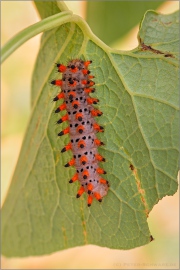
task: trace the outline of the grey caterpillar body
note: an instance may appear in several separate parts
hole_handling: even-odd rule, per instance
[[[67,112],[62,118],[57,121],[58,124],[68,120],[69,126],[57,135],[61,136],[66,134],[70,134],[70,142],[60,152],[64,152],[72,149],[73,157],[64,167],[75,166],[76,170],[76,173],[69,182],[72,183],[78,180],[81,186],[77,194],[78,199],[84,192],[88,194],[88,206],[91,205],[94,198],[101,202],[103,197],[107,194],[109,187],[108,181],[102,178],[100,174],[107,174],[103,169],[99,167],[99,162],[106,160],[98,152],[98,147],[104,144],[96,137],[96,133],[104,131],[103,127],[97,124],[94,117],[102,115],[102,112],[94,108],[92,104],[97,104],[99,100],[90,96],[89,94],[94,92],[94,83],[91,79],[95,76],[89,75],[88,65],[93,61],[85,61],[78,59],[76,59],[69,62],[67,66],[61,64],[57,64],[58,71],[62,73],[62,80],[55,80],[51,82],[52,84],[61,87],[61,92],[54,98],[54,102],[60,99],[64,99],[64,103],[55,110],[56,113],[66,110]]]

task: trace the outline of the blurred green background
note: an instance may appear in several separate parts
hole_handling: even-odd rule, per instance
[[[91,0],[88,4],[88,8],[86,9],[86,13],[87,21],[94,33],[102,40],[108,45],[111,45],[112,43],[117,41],[117,39],[121,38],[136,25],[139,23],[147,9],[155,9],[161,5],[165,1],[113,1],[115,2],[109,1],[104,2],[100,1],[95,2]]]
[[[179,228],[178,224],[179,218],[178,192],[172,197],[166,197],[155,206],[148,219],[149,226],[155,240],[148,245],[128,251],[114,250],[93,246],[79,247],[55,253],[51,255],[39,257],[19,258],[14,258],[10,259],[2,257],[1,265],[2,269],[88,269],[178,269],[179,255]],[[1,199],[3,203],[17,161],[25,130],[28,124],[28,120],[30,116],[30,93],[31,79],[33,68],[39,47],[40,34],[22,46],[5,61],[2,66],[1,95],[1,121],[2,127],[1,131],[2,135],[1,140],[2,165],[1,176]],[[154,1],[141,1],[97,2],[92,1],[88,3],[83,1],[65,1],[69,8],[82,17],[86,19],[92,28],[93,32],[106,43],[118,49],[125,50],[130,50],[137,46],[137,40],[138,24],[141,20],[145,10],[158,8],[156,9],[163,13],[171,13],[179,8],[179,1],[173,1],[164,2]],[[1,37],[2,45],[6,43],[10,38],[21,30],[39,20],[38,16],[32,2],[28,1],[1,1]],[[93,6],[97,4],[96,8]]]

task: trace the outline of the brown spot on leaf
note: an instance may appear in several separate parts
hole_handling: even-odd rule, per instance
[[[168,53],[169,54],[165,54],[164,57],[170,57],[174,58],[174,56],[172,54]]]
[[[134,167],[131,163],[129,167],[133,172],[134,168]]]
[[[154,241],[155,240],[151,234],[150,237],[150,242]]]
[[[173,54],[165,52],[163,52],[159,50],[157,50],[153,48],[149,45],[144,44],[140,38],[140,46],[142,51],[150,51],[156,54],[161,54],[165,56],[163,57],[169,57],[174,58]]]
[[[141,43],[141,50],[143,51],[147,51],[148,50],[156,54],[164,54],[164,53],[151,47],[150,45],[146,45],[143,43]]]

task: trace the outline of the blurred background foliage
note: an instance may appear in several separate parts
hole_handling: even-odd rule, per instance
[[[87,21],[93,32],[103,41],[108,45],[111,46],[111,44],[122,38],[129,31],[136,25],[140,22],[146,10],[151,9],[156,10],[156,8],[160,6],[164,1],[114,1],[116,2],[108,1],[103,1],[105,2],[100,1],[94,2],[96,1],[90,1],[87,8],[86,13]]]
[[[115,250],[93,246],[79,247],[55,253],[49,256],[9,259],[2,257],[1,264],[2,269],[84,269],[88,268],[105,269],[178,269],[178,258],[179,254],[178,245],[179,234],[178,225],[179,216],[178,201],[178,192],[172,197],[166,197],[155,206],[148,219],[149,226],[154,236],[155,240],[148,245],[134,249],[129,251]],[[2,156],[1,185],[1,200],[3,203],[17,161],[25,130],[28,124],[28,120],[30,116],[30,92],[32,71],[39,48],[40,34],[23,45],[3,63],[1,71],[2,76],[1,85],[1,152]],[[169,1],[165,2],[159,1],[91,1],[87,2],[83,1],[66,1],[66,5],[75,13],[86,19],[95,34],[107,44],[117,49],[128,50],[135,48],[138,44],[137,40],[138,26],[144,14],[147,9],[154,9],[166,14],[173,12],[179,8],[179,1]],[[32,1],[1,1],[1,42],[3,46],[11,37],[26,27],[38,21],[39,19]]]

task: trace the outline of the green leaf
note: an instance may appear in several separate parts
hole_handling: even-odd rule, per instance
[[[149,243],[152,239],[148,226],[147,219],[148,214],[161,198],[167,195],[173,195],[177,189],[178,153],[178,79],[177,43],[171,41],[178,40],[177,12],[171,15],[161,15],[149,10],[143,18],[139,34],[140,43],[138,49],[128,52],[113,51],[92,34],[86,23],[78,16],[72,15],[71,22],[49,31],[42,36],[41,46],[34,73],[32,87],[32,113],[18,162],[7,197],[2,210],[2,253],[7,256],[23,256],[47,254],[55,251],[88,244],[93,244],[115,249],[129,249]],[[64,164],[71,158],[72,154],[68,153],[61,154],[60,151],[69,140],[67,135],[60,139],[56,135],[66,124],[56,127],[55,122],[62,116],[53,113],[59,103],[55,104],[51,102],[59,90],[49,84],[50,81],[60,77],[55,68],[55,62],[67,63],[69,59],[78,57],[92,60],[91,71],[95,75],[96,91],[94,95],[100,100],[99,109],[103,111],[103,116],[97,121],[105,127],[105,133],[98,136],[106,145],[98,150],[108,160],[102,166],[107,172],[107,178],[110,183],[110,190],[101,204],[95,200],[90,208],[87,207],[86,195],[77,200],[75,197],[79,184],[75,183],[70,185],[68,181],[75,172],[75,168],[64,168]],[[167,46],[169,42],[169,51],[164,50],[164,37]]]
[[[161,51],[155,53],[167,52],[166,55],[171,54],[175,62],[179,55],[179,28],[178,30],[179,22],[179,16],[178,12],[177,12],[173,14],[169,14],[165,16],[161,14],[158,14],[153,11],[149,11],[147,19],[142,21],[143,25],[139,32],[139,37],[140,43],[144,43],[147,46],[151,46],[155,50]]]
[[[87,1],[87,22],[91,28],[94,33],[103,41],[107,44],[110,45],[117,40],[121,38],[136,25],[137,25],[142,17],[146,10],[151,9],[155,9],[165,1],[112,1],[96,1]]]

